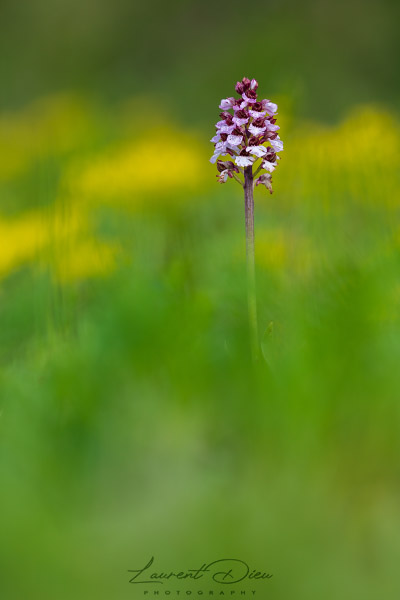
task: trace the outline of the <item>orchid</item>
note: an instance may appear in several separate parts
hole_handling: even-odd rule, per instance
[[[254,206],[253,191],[255,186],[262,185],[272,194],[272,172],[276,169],[279,159],[278,153],[283,151],[283,143],[277,132],[280,128],[276,124],[277,104],[266,99],[260,100],[257,97],[258,82],[254,79],[244,78],[234,86],[239,98],[231,97],[221,100],[219,107],[222,111],[219,116],[221,120],[216,123],[217,133],[211,140],[215,146],[210,162],[217,163],[218,175],[218,182],[225,183],[229,179],[235,179],[244,187],[246,235],[246,248],[248,283],[248,299],[252,352],[255,359],[258,354],[258,333],[255,282],[254,241]],[[232,160],[224,161],[219,157],[228,155]],[[260,161],[254,172],[252,168]],[[263,169],[265,172],[256,177]],[[243,174],[243,180],[238,176]]]
[[[265,99],[259,100],[257,96],[258,82],[254,79],[244,78],[234,86],[239,98],[231,97],[221,100],[219,107],[224,111],[220,113],[220,120],[216,124],[217,133],[211,140],[215,146],[215,151],[209,162],[216,163],[220,157],[230,156],[244,178],[244,182],[238,177],[234,178],[245,188],[247,178],[254,188],[259,183],[254,178],[253,167],[260,158],[261,162],[256,170],[256,174],[263,170],[271,173],[277,167],[278,153],[283,151],[283,143],[277,132],[280,128],[276,124],[277,104]],[[272,194],[271,180],[268,189]],[[217,175],[219,182],[222,176]],[[260,174],[259,179],[264,175]],[[223,182],[227,181],[227,176]]]

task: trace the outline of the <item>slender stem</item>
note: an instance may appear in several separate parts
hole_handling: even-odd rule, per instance
[[[240,178],[233,172],[232,173],[232,174],[236,181],[243,187],[244,187],[244,185]]]
[[[253,175],[253,178],[256,177],[256,176],[260,171],[262,168],[262,161],[261,163],[256,170]]]
[[[254,209],[253,186],[253,178],[252,165],[244,169],[245,182],[244,184],[245,206],[246,242],[247,288],[248,286],[248,304],[252,358],[257,360],[259,347],[258,340],[257,306],[256,303],[255,266],[254,249]]]

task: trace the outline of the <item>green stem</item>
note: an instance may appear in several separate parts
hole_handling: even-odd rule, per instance
[[[256,295],[255,274],[254,237],[254,209],[253,186],[253,177],[252,166],[244,168],[244,173],[245,181],[244,185],[245,205],[246,242],[247,289],[248,291],[248,302],[251,348],[253,360],[257,359],[259,350]]]

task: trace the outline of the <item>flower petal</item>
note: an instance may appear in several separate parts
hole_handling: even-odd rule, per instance
[[[277,138],[274,140],[270,140],[270,143],[276,153],[277,152],[283,151],[283,143],[281,139],[280,139],[278,135]]]
[[[272,163],[266,160],[264,160],[262,164],[262,167],[271,173],[274,171],[277,165],[277,163]]]
[[[273,132],[278,130],[281,128],[278,125],[270,123],[269,121],[266,121],[266,130],[269,131]]]
[[[267,111],[269,115],[274,115],[277,111],[278,107],[277,104],[274,103],[266,100],[263,100],[263,108]]]
[[[260,185],[265,185],[265,187],[269,190],[271,194],[273,193],[272,186],[272,182],[271,175],[267,173],[263,173],[265,174],[260,175],[256,181],[256,186]]]
[[[235,98],[231,97],[230,98],[224,99],[222,99],[220,104],[219,107],[220,108],[223,110],[228,110],[232,108],[234,104],[235,100]]]
[[[229,149],[235,152],[239,152],[239,148],[235,145],[226,141],[224,142],[220,141],[222,142],[217,142],[215,148],[215,153],[217,153],[223,155],[228,154],[227,149]]]
[[[246,167],[252,165],[254,161],[254,159],[253,157],[241,156],[237,156],[235,159],[235,163],[239,166]]]
[[[265,116],[266,112],[267,111],[255,111],[250,109],[249,112],[250,116],[255,119]]]
[[[246,148],[248,152],[260,158],[264,156],[267,152],[267,148],[261,145],[260,145],[258,146],[250,146]]]
[[[240,118],[235,116],[233,117],[233,121],[237,126],[241,126],[245,124],[249,121],[249,118]]]
[[[247,102],[248,103],[252,104],[257,102],[257,99],[253,99],[248,97],[244,91],[242,95],[243,100]]]
[[[232,145],[237,146],[242,143],[243,137],[243,136],[229,134],[227,140],[229,144],[234,144]]]
[[[265,126],[261,128],[257,127],[252,124],[249,127],[249,132],[253,135],[257,136],[266,131],[267,127]]]
[[[219,127],[218,128],[219,133],[225,133],[230,134],[234,130],[236,126],[235,124],[230,125],[226,125],[225,123]]]

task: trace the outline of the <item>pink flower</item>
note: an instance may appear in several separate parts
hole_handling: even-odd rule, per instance
[[[235,100],[234,96],[229,98],[225,99],[222,99],[220,104],[219,107],[220,108],[223,110],[228,110],[232,108],[234,104]]]

